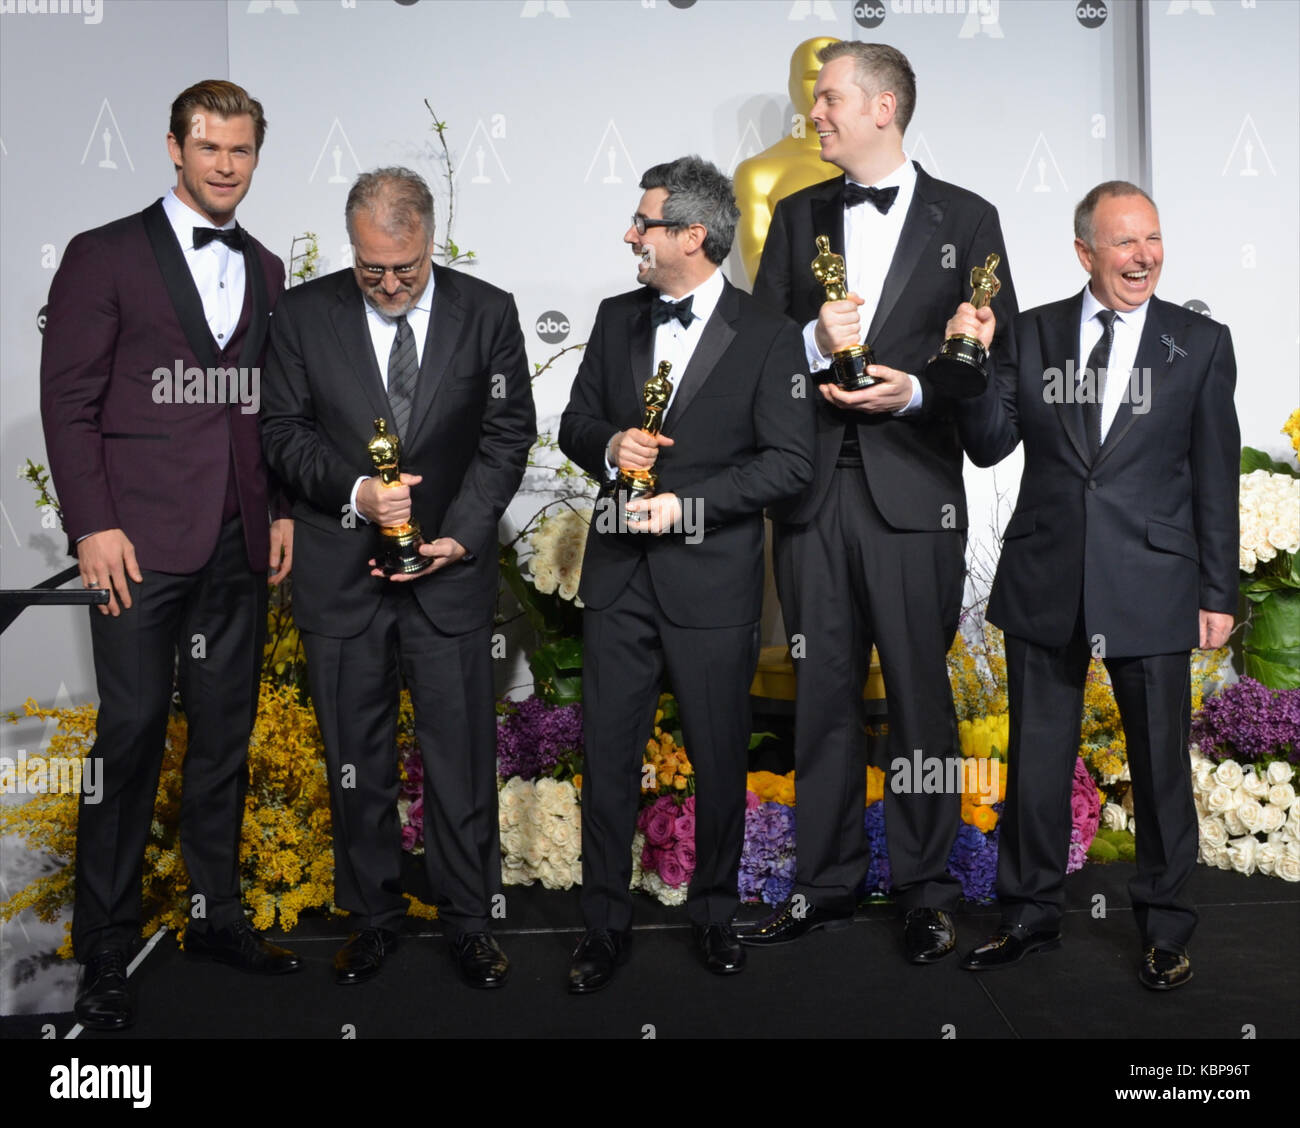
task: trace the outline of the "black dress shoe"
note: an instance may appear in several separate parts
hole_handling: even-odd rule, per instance
[[[335,982],[340,985],[349,985],[364,982],[378,974],[386,957],[397,947],[399,936],[395,931],[378,927],[369,927],[353,932],[334,956]]]
[[[982,945],[969,952],[962,963],[963,969],[975,971],[991,970],[1012,965],[1031,952],[1052,950],[1060,946],[1060,931],[1031,931],[1020,929],[1004,929]]]
[[[101,1031],[124,1030],[134,1023],[134,1007],[127,981],[128,956],[124,950],[114,948],[101,950],[91,956],[81,970],[74,1010],[78,1021],[87,1029]]]
[[[918,908],[907,912],[904,923],[904,945],[907,957],[911,962],[920,964],[936,962],[955,950],[956,928],[951,916],[946,911],[928,908]]]
[[[746,953],[730,924],[693,925],[695,941],[707,970],[720,975],[733,974],[742,970],[746,961]]]
[[[463,979],[472,987],[486,989],[502,987],[508,977],[509,961],[495,939],[486,931],[470,933],[463,933],[451,942],[452,953]]]
[[[1149,947],[1144,950],[1138,973],[1139,981],[1146,987],[1153,990],[1171,990],[1184,984],[1193,977],[1189,959],[1187,954],[1157,947]]]
[[[735,933],[742,943],[752,946],[770,946],[792,942],[812,931],[819,929],[832,930],[852,926],[853,910],[834,912],[821,909],[798,894],[783,903],[773,915],[760,922],[749,922],[734,926]]]
[[[571,958],[568,976],[568,988],[570,993],[579,994],[591,993],[600,990],[612,980],[617,966],[626,961],[630,940],[630,933],[600,929],[588,929],[577,945]]]
[[[240,921],[228,928],[198,930],[193,926],[187,928],[185,938],[185,953],[192,958],[206,958],[256,974],[277,975],[299,971],[302,966],[301,959],[291,951],[267,941],[255,931],[247,921]]]

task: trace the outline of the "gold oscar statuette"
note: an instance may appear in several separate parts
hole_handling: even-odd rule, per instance
[[[672,368],[671,362],[660,361],[656,374],[647,381],[643,388],[644,410],[641,429],[652,435],[660,435],[664,416],[674,386],[669,378]],[[626,504],[630,501],[652,496],[657,492],[658,476],[654,469],[628,469],[620,468],[617,477],[620,510],[624,519],[634,519],[641,515],[626,513]]]
[[[871,348],[863,343],[833,352],[831,368],[835,383],[845,391],[861,390],[872,386],[879,381],[868,374],[867,367],[875,362]],[[810,265],[814,278],[823,285],[827,302],[844,300],[847,296],[845,259],[831,251],[828,236],[820,235],[815,239],[819,254]]]
[[[419,524],[413,520],[390,526],[378,526],[379,545],[376,551],[376,561],[386,575],[419,573],[429,565],[429,559],[419,554],[418,550],[423,541]],[[391,488],[401,485],[399,465],[400,442],[397,436],[389,431],[386,418],[374,419],[375,433],[367,445],[369,456],[384,487]]]
[[[946,339],[938,355],[929,360],[925,370],[925,376],[939,392],[957,399],[972,398],[982,393],[987,385],[987,351],[979,340],[965,335],[958,335]],[[994,272],[1001,259],[997,253],[989,253],[986,258],[985,265],[972,268],[970,280],[973,290],[970,302],[977,310],[987,306],[1000,289],[1001,283]]]

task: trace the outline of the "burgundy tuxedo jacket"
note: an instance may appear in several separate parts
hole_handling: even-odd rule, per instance
[[[269,557],[268,480],[261,450],[258,422],[261,372],[270,313],[283,287],[284,267],[278,258],[247,236],[245,300],[240,322],[228,345],[219,349],[206,323],[202,302],[160,200],[142,212],[78,235],[70,241],[51,287],[41,363],[41,409],[49,463],[71,546],[87,534],[120,527],[132,543],[141,568],[177,574],[195,573],[209,560],[232,496],[243,518],[250,567],[265,572]]]

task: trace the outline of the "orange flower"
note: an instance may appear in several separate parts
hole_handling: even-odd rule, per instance
[[[978,805],[975,809],[971,821],[972,825],[983,832],[991,831],[997,823],[997,814],[990,805]]]

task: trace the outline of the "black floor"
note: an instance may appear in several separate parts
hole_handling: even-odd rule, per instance
[[[130,1032],[109,1036],[80,1032],[77,1040],[220,1038],[337,1039],[352,1034],[359,1038],[656,1038],[1185,1039],[1294,1038],[1300,1031],[1300,885],[1198,867],[1191,889],[1202,917],[1191,951],[1196,978],[1184,988],[1164,995],[1144,990],[1136,980],[1137,938],[1125,888],[1132,865],[1089,865],[1070,878],[1063,947],[1031,956],[1015,968],[977,975],[960,970],[956,957],[926,968],[908,965],[901,956],[899,926],[890,904],[864,906],[851,930],[816,933],[781,949],[751,950],[743,975],[712,977],[696,960],[683,909],[669,909],[639,895],[632,957],[608,989],[579,999],[565,993],[566,960],[580,930],[577,891],[549,892],[538,886],[506,889],[506,917],[495,930],[512,961],[511,982],[500,992],[475,992],[459,983],[437,923],[408,921],[408,936],[376,980],[344,989],[331,982],[330,958],[349,928],[345,918],[307,918],[287,941],[306,959],[303,974],[264,980],[189,959],[165,936],[133,974],[140,1020]],[[6,1017],[2,1032],[8,1038],[66,1036],[75,1023],[71,1014]],[[995,906],[967,906],[958,918],[961,950],[972,946],[995,929]]]

